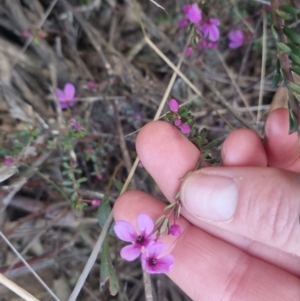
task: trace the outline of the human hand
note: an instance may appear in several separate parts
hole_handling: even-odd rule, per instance
[[[288,115],[286,109],[278,109],[270,114],[266,124],[266,141],[264,145],[252,131],[245,129],[236,130],[229,135],[224,143],[222,153],[223,167],[208,167],[192,173],[186,178],[181,187],[182,215],[178,221],[183,233],[178,237],[163,236],[160,240],[168,246],[167,253],[171,253],[175,259],[175,263],[168,276],[174,281],[194,300],[239,300],[275,301],[279,300],[300,301],[300,186],[299,179],[300,161],[298,149],[298,138],[296,134],[288,135]],[[137,152],[144,166],[154,179],[168,200],[172,202],[181,184],[180,178],[195,168],[199,154],[198,150],[177,130],[172,125],[158,121],[146,125],[137,137]],[[137,216],[142,213],[148,213],[154,220],[162,214],[164,204],[153,197],[140,191],[129,191],[119,197],[114,208],[114,216],[116,220],[126,220],[135,225]]]

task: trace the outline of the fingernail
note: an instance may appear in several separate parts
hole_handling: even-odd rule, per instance
[[[213,175],[209,175],[204,173],[196,173],[189,177],[183,184],[181,191],[181,200],[184,208],[191,214],[197,218],[215,221],[226,221],[232,218],[236,210],[238,198],[238,193],[236,185],[231,178]]]

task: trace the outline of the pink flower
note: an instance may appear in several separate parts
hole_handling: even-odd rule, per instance
[[[95,82],[93,81],[88,81],[87,86],[89,89],[94,89],[96,86]]]
[[[101,201],[99,200],[95,200],[97,199],[91,201],[91,205],[97,207],[100,205]]]
[[[135,114],[135,119],[137,120],[141,120],[142,119],[142,115],[140,114]]]
[[[114,230],[119,239],[128,242],[133,243],[122,248],[120,254],[122,258],[131,261],[135,260],[141,253],[143,247],[147,247],[154,242],[156,236],[153,232],[154,228],[154,224],[151,218],[146,214],[140,214],[137,219],[138,225],[139,233],[136,232],[134,228],[129,222],[121,220],[117,221],[114,227]]]
[[[139,161],[138,166],[139,168],[143,168],[144,167],[141,161]]]
[[[12,157],[5,157],[4,164],[8,166],[9,166],[13,164],[14,160]]]
[[[190,46],[191,47],[187,47],[187,49],[185,51],[185,55],[187,58],[190,54],[191,56],[191,54],[193,50],[194,49]]]
[[[175,119],[174,121],[174,125],[178,127],[182,124],[181,119],[177,118],[179,119]]]
[[[96,176],[98,180],[102,180],[103,178],[104,177],[100,174],[99,174]]]
[[[216,49],[217,47],[217,43],[215,42],[209,41],[205,39],[201,39],[198,44],[198,47],[201,49]]]
[[[178,27],[182,27],[180,28],[185,27],[189,24],[189,23],[187,19],[181,19],[178,23]]]
[[[189,124],[185,123],[179,126],[179,127],[182,133],[185,134],[189,134],[191,132],[191,128]]]
[[[191,23],[197,24],[202,20],[202,16],[201,11],[197,5],[196,4],[192,4],[192,5],[183,8],[187,18]]]
[[[208,22],[204,23],[200,28],[201,31],[204,37],[207,37],[211,40],[209,41],[215,42],[219,39],[220,33],[218,27],[220,25],[220,21],[219,20],[214,18],[210,18]]]
[[[230,41],[229,44],[229,48],[233,49],[238,48],[243,45],[243,44],[245,40],[245,36],[242,30],[238,29],[237,30],[229,32],[228,37]]]
[[[151,274],[168,273],[173,265],[174,263],[174,257],[171,255],[166,255],[162,257],[159,257],[161,253],[165,250],[166,246],[164,244],[160,243],[155,243],[147,248],[145,253],[141,256],[142,261],[142,265],[145,271]]]
[[[73,128],[78,131],[84,130],[83,129],[82,125],[79,124],[75,118],[71,118],[70,121],[70,123],[72,127]]]
[[[87,153],[90,154],[94,151],[93,150],[91,147],[88,147],[86,150]]]
[[[73,84],[71,83],[66,83],[64,87],[64,90],[58,89],[56,89],[56,95],[60,103],[60,105],[61,109],[65,109],[74,105],[75,103],[74,96],[75,98],[75,88]]]
[[[172,112],[177,112],[179,108],[179,104],[178,103],[175,99],[171,99],[169,103],[169,107]]]
[[[181,233],[181,229],[179,225],[177,224],[173,224],[172,226],[171,224],[169,231],[170,229],[170,234],[173,236],[179,236]]]

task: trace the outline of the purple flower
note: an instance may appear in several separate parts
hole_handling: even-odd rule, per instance
[[[189,23],[187,19],[181,19],[178,23],[178,27],[182,27],[180,28],[185,27],[189,24]]]
[[[98,180],[102,180],[103,178],[104,177],[100,174],[96,174],[98,175],[96,176]]]
[[[114,231],[120,240],[133,243],[122,248],[120,254],[122,258],[131,261],[135,260],[141,253],[143,247],[147,247],[154,242],[156,236],[153,232],[154,228],[154,224],[152,220],[149,215],[145,214],[140,214],[137,219],[138,225],[139,233],[136,232],[134,228],[129,222],[121,220],[117,221],[114,227]]]
[[[141,161],[139,161],[138,166],[139,168],[143,168],[144,167]]]
[[[91,201],[91,205],[97,207],[100,205],[101,201],[99,200],[95,200],[97,199]]]
[[[171,235],[174,236],[179,236],[181,233],[181,229],[179,225],[178,224],[175,224],[171,225],[169,230]]]
[[[175,119],[174,121],[174,125],[178,127],[182,124],[181,119],[177,118],[179,119]]]
[[[166,247],[164,244],[160,243],[155,243],[147,248],[145,253],[143,253],[141,258],[142,260],[142,265],[145,271],[151,274],[168,273],[173,265],[174,263],[174,258],[173,256],[169,254],[159,258],[159,255],[164,251]]]
[[[185,51],[185,55],[187,58],[190,54],[191,56],[191,54],[193,50],[194,49],[190,46],[191,47],[187,47],[187,49]]]
[[[136,114],[135,115],[135,119],[137,120],[141,120],[142,119],[142,115],[138,113]]]
[[[210,18],[208,22],[204,23],[200,28],[201,31],[204,37],[207,37],[211,40],[209,41],[215,42],[219,39],[220,33],[218,27],[220,25],[220,21],[219,20],[214,18]]]
[[[70,121],[71,126],[76,130],[79,131],[83,130],[83,129],[82,125],[79,124],[75,118],[71,118]]]
[[[198,44],[198,47],[201,49],[211,49],[209,48],[216,49],[217,47],[217,43],[215,42],[209,41],[205,39],[201,39]]]
[[[94,89],[96,86],[95,82],[91,80],[89,82],[88,80],[87,87],[90,89]]]
[[[186,14],[187,19],[192,23],[197,24],[202,20],[202,16],[201,11],[197,5],[195,4],[193,4],[188,7],[183,7],[183,9]]]
[[[59,89],[56,89],[56,95],[60,103],[60,105],[61,109],[65,109],[74,105],[75,103],[74,96],[75,98],[75,88],[73,84],[71,83],[66,83],[63,90]]]
[[[189,124],[185,123],[179,126],[179,127],[182,133],[185,134],[189,134],[191,132],[191,128]]]
[[[13,164],[14,160],[12,157],[5,157],[4,164],[8,166],[9,166]]]
[[[179,106],[178,102],[174,99],[171,99],[169,103],[169,107],[172,112],[178,112]]]
[[[242,30],[238,29],[237,30],[229,32],[228,37],[230,41],[229,44],[229,48],[234,49],[239,47],[242,46],[245,40],[245,36]]]

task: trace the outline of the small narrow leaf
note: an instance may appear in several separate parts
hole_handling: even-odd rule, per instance
[[[98,208],[97,216],[98,222],[101,228],[103,228],[110,214],[111,210],[111,209],[107,195],[105,195],[99,207]],[[113,228],[113,224],[112,224],[109,229],[108,233],[113,234],[114,234]]]
[[[297,132],[298,128],[298,123],[296,118],[293,112],[291,111],[293,110],[289,110],[289,134],[291,134],[295,132]]]
[[[164,233],[168,226],[169,222],[168,218],[166,218],[163,223],[159,230],[160,235],[161,234]]]
[[[291,14],[286,12],[282,10],[276,9],[276,12],[279,17],[285,20],[291,20],[293,18]]]
[[[119,282],[112,263],[108,241],[107,236],[106,237],[103,243],[101,255],[100,277],[100,288],[102,289],[106,282],[109,281],[109,286],[110,294],[114,296],[118,293],[119,289]]]
[[[283,31],[286,36],[293,42],[297,44],[300,44],[300,35],[297,34],[294,30],[289,28],[290,27],[284,26],[283,27]]]
[[[289,14],[296,15],[299,13],[299,10],[298,10],[294,7],[290,5],[280,5],[279,8],[280,10],[285,12]]]
[[[297,56],[293,54],[290,54],[289,57],[292,61],[294,63],[298,65],[299,67],[300,65],[300,57]]]
[[[124,184],[120,181],[116,179],[114,180],[114,184],[118,191],[121,192],[123,188],[123,186]]]
[[[277,45],[280,50],[287,54],[290,54],[291,52],[291,48],[290,48],[285,44],[281,42],[278,42]]]
[[[272,88],[276,87],[280,81],[281,81],[282,77],[280,69],[280,63],[279,59],[277,59],[276,66],[273,77],[271,85]]]
[[[275,27],[272,25],[271,28],[272,33],[275,40],[276,41],[280,40],[279,39],[279,36],[277,31]]]
[[[295,44],[291,43],[287,43],[286,45],[290,48],[292,52],[291,53],[295,55],[300,56],[300,47],[297,47]]]
[[[300,85],[296,84],[292,82],[288,82],[287,87],[293,91],[294,92],[298,94],[300,94]]]
[[[291,70],[297,74],[300,75],[300,67],[298,66],[292,66]]]

